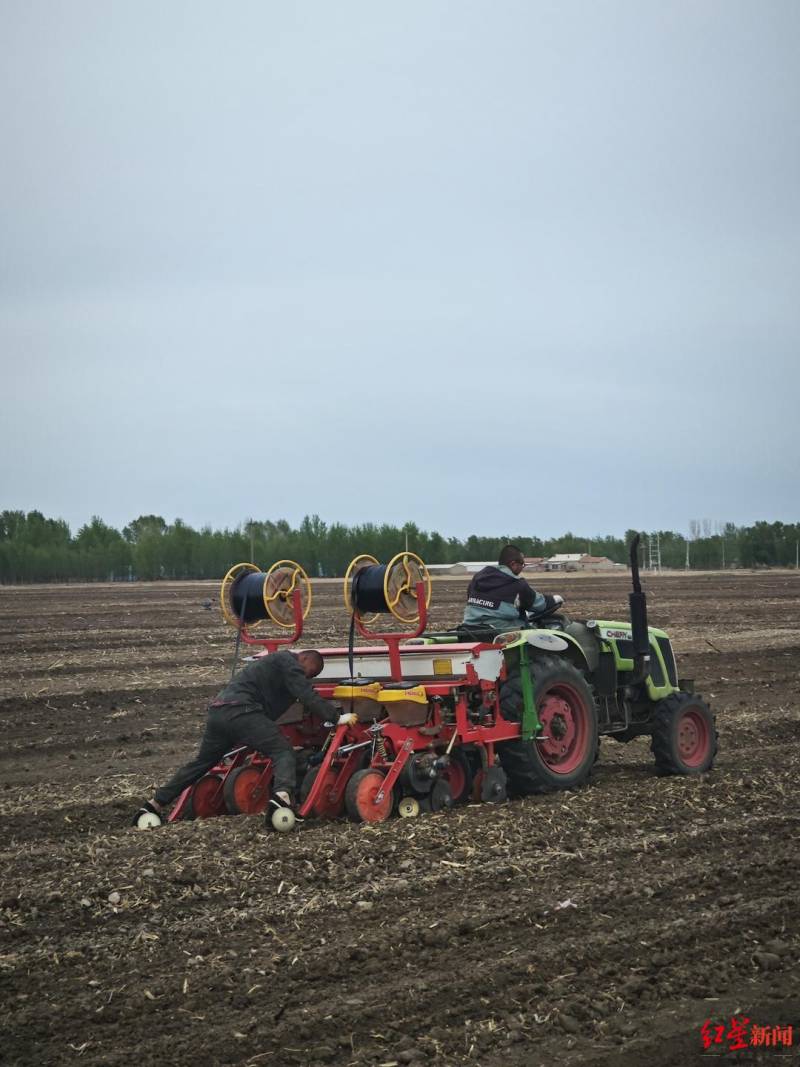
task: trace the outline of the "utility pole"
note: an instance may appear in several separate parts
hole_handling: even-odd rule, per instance
[[[660,533],[648,535],[648,569],[655,572],[660,573],[661,567],[660,540]]]
[[[722,542],[722,569],[724,570],[726,565],[725,560],[725,541],[723,535]]]
[[[686,571],[690,569],[690,543],[688,538],[686,538],[686,548],[685,567]]]

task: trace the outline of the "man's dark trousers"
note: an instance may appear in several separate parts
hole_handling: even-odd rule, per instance
[[[228,752],[240,746],[251,748],[270,758],[273,764],[273,791],[293,792],[296,785],[296,761],[292,747],[275,723],[267,717],[261,708],[250,705],[227,704],[219,706],[210,705],[205,729],[197,756],[179,769],[167,783],[155,792],[155,801],[165,807],[178,797],[183,790],[198,780]]]

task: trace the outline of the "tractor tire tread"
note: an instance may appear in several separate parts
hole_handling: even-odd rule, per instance
[[[718,751],[718,732],[716,728],[716,716],[712,713],[709,705],[698,695],[680,692],[670,695],[658,701],[654,709],[651,738],[651,748],[655,761],[657,773],[662,776],[673,775],[698,775],[711,770]],[[682,762],[676,750],[674,734],[675,719],[681,709],[693,704],[698,707],[708,723],[709,733],[709,753],[701,765],[696,767],[690,767]]]
[[[582,692],[588,704],[590,725],[585,757],[580,767],[561,781],[544,763],[536,748],[537,740],[524,741],[520,738],[499,744],[497,750],[501,764],[507,776],[509,797],[518,797],[577,788],[584,784],[591,773],[597,756],[598,744],[598,723],[594,693],[586,675],[566,659],[550,654],[544,653],[532,656],[530,661],[534,677],[534,697],[536,698],[539,684],[550,680],[554,676],[566,676],[572,685]]]

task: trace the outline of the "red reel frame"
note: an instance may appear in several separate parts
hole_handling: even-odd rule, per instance
[[[279,647],[296,643],[302,637],[304,617],[301,590],[296,588],[292,594],[292,601],[294,624],[294,629],[292,635],[284,638],[270,637],[256,637],[250,634],[245,623],[240,626],[241,639],[245,644],[262,646],[270,653],[274,653]]]
[[[261,571],[255,564],[245,563],[238,564],[229,570],[221,583],[220,592],[221,609],[224,619],[239,631],[240,640],[249,645],[255,645],[265,648],[268,653],[273,653],[280,647],[296,643],[302,637],[304,620],[311,608],[311,584],[304,570],[292,561],[282,560],[273,565],[266,573],[266,582],[285,563],[295,568],[292,578],[291,592],[287,591],[281,599],[291,602],[291,622],[284,622],[276,618],[267,601],[276,598],[278,591],[267,599],[265,586],[265,604],[270,620],[287,629],[293,629],[292,635],[285,637],[258,637],[251,633],[246,624],[237,617],[229,599],[231,590],[238,578],[249,571],[256,573]],[[300,584],[296,581],[300,575]]]
[[[419,616],[416,629],[412,632],[375,632],[369,629],[363,622],[357,607],[353,612],[356,627],[360,635],[369,639],[380,640],[387,644],[389,651],[390,672],[393,681],[402,681],[402,668],[400,651],[399,647],[401,643],[420,636],[425,630],[428,619],[425,582],[421,581],[416,584],[415,588],[419,609]]]

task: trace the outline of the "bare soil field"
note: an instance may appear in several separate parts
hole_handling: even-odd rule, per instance
[[[721,747],[714,771],[700,779],[656,777],[647,738],[623,746],[605,739],[590,785],[582,790],[368,826],[309,821],[290,836],[267,832],[260,817],[219,818],[137,833],[128,823],[140,801],[195,749],[209,699],[228,678],[234,634],[223,626],[211,582],[0,588],[0,870],[0,1060],[12,1064],[80,1064],[427,1065],[641,1067],[703,1062],[787,1063],[800,1053],[800,921],[798,917],[800,726],[800,577],[787,573],[647,577],[650,622],[671,632],[682,677],[692,677],[716,714]],[[540,589],[564,592],[573,617],[626,618],[627,577],[539,577]],[[304,645],[345,644],[347,627],[339,583],[317,583]],[[764,1027],[794,1027],[792,1044],[731,1050],[731,1017]],[[431,629],[446,627],[460,619],[466,582],[434,581]],[[704,1054],[700,1031],[706,1019],[726,1032]]]

